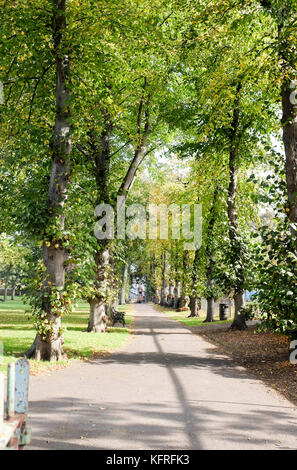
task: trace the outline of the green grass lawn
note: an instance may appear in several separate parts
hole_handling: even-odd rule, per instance
[[[46,362],[41,362],[31,361],[31,369],[32,373],[37,373],[41,371],[54,369],[66,366],[70,360],[87,359],[95,355],[107,353],[119,348],[127,341],[131,333],[131,325],[133,309],[133,305],[120,306],[118,310],[126,312],[126,316],[127,328],[109,327],[108,332],[103,334],[87,333],[86,330],[88,322],[89,312],[89,307],[87,303],[80,302],[74,313],[68,316],[63,318],[63,325],[66,330],[64,334],[64,350],[68,356],[68,360],[62,361],[54,365]],[[0,302],[0,340],[3,344],[4,350],[4,354],[2,358],[0,355],[0,371],[6,371],[7,364],[16,360],[23,352],[27,350],[34,340],[35,336],[35,331],[33,325],[33,320],[30,313],[30,307],[26,306],[19,298],[14,301],[8,301],[4,303]]]
[[[192,318],[188,318],[189,314],[190,314],[190,310],[179,312],[175,310],[157,305],[153,306],[158,310],[163,312],[168,315],[172,319],[178,321],[187,326],[192,327],[205,325],[227,324],[232,322],[231,318],[227,320],[220,321],[218,316],[214,316],[215,322],[207,323],[203,323],[206,317],[206,313],[201,311],[199,317]]]

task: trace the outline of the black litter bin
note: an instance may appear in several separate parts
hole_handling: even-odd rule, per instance
[[[229,305],[227,304],[221,303],[223,304],[219,304],[219,311],[220,321],[228,320],[229,315],[228,314]]]

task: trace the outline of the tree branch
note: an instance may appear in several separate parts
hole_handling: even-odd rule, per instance
[[[129,140],[124,144],[117,150],[110,155],[110,158],[114,156],[115,155],[125,147],[132,141],[130,140]]]
[[[165,18],[160,24],[160,27],[163,26],[164,23],[172,16],[174,12],[172,12],[166,17]]]
[[[41,81],[44,77],[49,69],[51,68],[54,63],[53,61],[51,64],[44,69],[40,77],[37,79],[31,99],[30,106],[30,108],[28,118],[28,123],[30,123],[32,112],[34,102],[37,91],[38,86]]]

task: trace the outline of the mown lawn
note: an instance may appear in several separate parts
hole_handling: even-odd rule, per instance
[[[172,319],[178,321],[187,326],[192,327],[206,325],[228,324],[232,322],[231,318],[224,321],[220,321],[218,316],[214,316],[215,322],[209,323],[203,323],[206,317],[206,313],[201,311],[199,317],[192,318],[188,318],[189,314],[190,314],[190,310],[185,311],[181,312],[178,312],[169,308],[158,306],[160,305],[155,305],[154,307],[168,315]]]
[[[63,318],[63,325],[66,330],[64,334],[64,350],[69,358],[54,365],[46,362],[38,362],[31,360],[31,371],[33,374],[43,371],[64,367],[72,360],[83,359],[87,359],[93,356],[110,352],[123,346],[128,339],[131,333],[131,325],[133,309],[133,305],[120,306],[118,310],[126,312],[127,328],[123,328],[117,327],[113,328],[109,327],[107,333],[101,334],[87,333],[86,330],[88,322],[89,312],[89,307],[87,303],[80,302],[78,307],[73,314]],[[0,371],[6,371],[7,364],[16,360],[23,352],[27,350],[34,340],[35,336],[35,331],[33,325],[33,320],[30,313],[30,307],[26,306],[19,298],[14,301],[8,301],[4,303],[0,303]],[[1,342],[3,346],[4,352],[2,357],[1,350]]]

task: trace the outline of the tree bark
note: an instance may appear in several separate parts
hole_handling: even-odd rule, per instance
[[[89,321],[88,330],[89,332],[102,333],[106,331],[107,318],[106,311],[105,303],[105,299],[101,299],[97,297],[96,297],[90,301],[90,317]]]
[[[188,267],[187,264],[187,252],[185,251],[183,252],[182,265],[182,278],[180,286],[180,296],[178,300],[178,308],[187,308],[190,300],[186,292],[186,275]]]
[[[208,297],[207,300],[207,315],[205,321],[206,322],[212,322],[214,321],[215,307],[215,301],[214,297]]]
[[[35,339],[31,346],[30,347],[24,354],[25,357],[29,359],[34,358],[36,354],[36,348],[38,337],[38,335],[36,335]]]
[[[110,162],[111,157],[110,152],[110,140],[113,124],[108,114],[104,109],[103,114],[104,126],[99,140],[94,129],[89,132],[89,142],[95,165],[95,174],[98,196],[97,204],[103,203],[107,204],[111,202],[111,198],[109,190]],[[145,155],[148,135],[150,130],[149,101],[145,110],[145,93],[147,82],[145,78],[144,82],[143,91],[139,106],[137,122],[138,132],[138,140],[135,152],[134,157],[124,178],[119,190],[118,195],[126,198],[135,180],[137,170]],[[96,270],[96,278],[95,283],[98,287],[99,292],[106,292],[106,281],[103,277],[103,268],[107,272],[111,270],[109,263],[109,254],[107,263],[100,264],[102,261],[96,252],[95,256]],[[103,300],[102,295],[96,296],[97,302],[91,307],[89,325],[88,331],[105,331],[102,320],[100,320],[101,327],[97,330],[92,327],[93,323],[94,312],[101,311],[100,315],[104,318],[102,304]],[[145,116],[144,130],[142,128],[143,112]],[[110,251],[106,244],[105,246],[106,251]]]
[[[11,300],[13,301],[15,300],[16,288],[17,280],[15,280],[12,287],[11,294]]]
[[[96,271],[95,282],[96,296],[89,300],[90,306],[90,315],[88,328],[88,332],[102,333],[106,331],[107,323],[106,304],[106,300],[108,296],[109,282],[108,283],[110,251],[109,250],[109,240],[102,240],[98,245],[98,249],[95,256]]]
[[[234,291],[235,314],[232,329],[243,330],[247,328],[244,316],[240,315],[240,311],[244,304],[243,288],[244,280],[244,270],[243,268],[244,256],[242,252],[242,243],[241,245],[238,223],[238,217],[236,209],[237,182],[238,176],[238,149],[241,136],[239,128],[240,110],[240,95],[242,87],[240,82],[237,87],[233,111],[233,118],[231,126],[230,139],[229,166],[228,208],[228,214],[229,236],[231,248],[231,262],[235,271],[236,283]],[[241,302],[237,299],[242,299],[242,302]]]
[[[282,118],[283,130],[283,139],[286,158],[285,167],[286,171],[287,191],[289,206],[289,211],[288,216],[291,222],[297,224],[297,106],[292,103],[290,98],[292,91],[289,86],[289,84],[285,79],[282,89],[282,106],[283,114]]]
[[[180,296],[180,285],[178,281],[175,282],[174,293],[174,301],[173,308],[176,309],[178,308],[178,304]]]
[[[174,286],[171,281],[169,284],[169,288],[167,300],[168,307],[172,308],[174,304]]]
[[[6,302],[7,301],[8,293],[8,287],[7,283],[5,283],[4,290],[3,302]]]
[[[166,306],[167,304],[167,284],[166,280],[167,266],[167,255],[165,251],[163,254],[163,260],[162,279],[161,300],[161,304],[162,306]]]
[[[214,269],[215,265],[214,261],[213,244],[214,232],[213,234],[216,219],[215,215],[215,211],[218,194],[218,186],[216,185],[214,190],[213,201],[212,206],[210,212],[210,218],[207,231],[207,244],[206,249],[207,263],[208,261],[206,273],[208,295],[207,296],[207,314],[205,322],[214,322],[215,306],[215,301],[213,293],[214,285]]]
[[[243,314],[239,315],[241,310],[245,305],[245,298],[244,291],[239,291],[241,292],[236,292],[234,296],[234,300],[235,312],[239,312],[238,313],[235,317],[231,327],[232,330],[243,330],[247,329],[245,318]]]
[[[190,299],[190,313],[189,318],[192,317],[199,317],[199,312],[201,304],[201,299],[197,296],[191,296]]]
[[[199,279],[199,271],[198,273],[199,265],[200,261],[199,250],[196,250],[192,268],[191,277],[192,290],[192,294],[190,297],[190,308],[191,312],[189,316],[190,317],[194,317],[199,316],[199,311],[201,307],[201,298],[197,296],[197,283]]]
[[[109,256],[110,254],[109,263],[109,292],[111,293],[109,302],[107,306],[106,307],[106,312],[108,317],[110,318],[112,313],[113,309],[117,311],[119,303],[119,281],[118,277],[116,273],[116,265],[114,256],[112,256],[112,249],[110,249]]]
[[[123,276],[122,283],[120,299],[120,303],[121,305],[125,305],[126,301],[126,293],[128,277],[129,267],[127,263],[125,263],[124,266]]]
[[[133,159],[124,178],[119,191],[119,195],[123,196],[126,198],[134,183],[138,169],[146,155],[147,145],[147,140],[151,130],[150,119],[150,97],[146,98],[147,80],[145,76],[144,81],[142,95],[140,101],[138,110],[137,123],[137,144]],[[144,119],[144,124],[141,123]]]
[[[287,191],[289,206],[288,219],[295,224],[297,223],[297,103],[296,94],[292,88],[290,88],[291,80],[295,79],[295,73],[296,69],[295,56],[291,49],[290,36],[285,30],[286,22],[289,23],[295,14],[294,7],[289,8],[289,3],[279,2],[279,7],[273,8],[273,2],[270,0],[260,0],[260,4],[274,17],[278,26],[278,53],[280,61],[282,74],[281,99],[282,103],[282,112],[283,140],[286,160],[285,164]]]
[[[50,220],[62,233],[64,228],[64,212],[63,207],[67,197],[67,186],[69,179],[71,150],[72,146],[70,116],[70,97],[69,80],[70,76],[69,65],[69,57],[64,51],[64,38],[66,31],[66,0],[53,0],[53,19],[52,23],[53,31],[54,48],[53,52],[56,63],[56,116],[51,145],[52,151],[52,161],[48,201],[48,208],[51,215]],[[50,298],[53,287],[63,291],[65,283],[65,269],[66,253],[63,244],[63,240],[50,238],[49,243],[43,243],[43,257],[46,270],[43,282],[43,292],[42,305],[46,320],[51,327],[51,331],[44,334],[38,334],[36,345],[36,360],[44,360],[53,361],[62,359],[63,353],[63,339],[61,333],[61,316],[53,312]]]
[[[154,251],[153,258],[153,259],[151,267],[151,277],[152,295],[152,301],[157,304],[158,304],[158,298],[157,279],[157,272],[156,274],[157,266],[156,254]]]
[[[110,258],[111,240],[97,240],[97,248],[94,254],[95,268],[95,288],[96,292],[95,296],[89,299],[90,307],[90,314],[88,328],[89,332],[101,333],[106,331],[107,319],[108,279],[111,274]],[[107,112],[103,109],[102,113],[103,119],[103,127],[99,137],[94,129],[90,129],[88,134],[90,150],[94,165],[95,178],[97,190],[97,199],[96,206],[100,204],[110,204],[109,182],[110,170],[110,139],[113,125]]]

